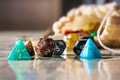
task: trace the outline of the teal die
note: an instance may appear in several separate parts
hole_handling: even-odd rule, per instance
[[[27,49],[22,39],[20,39],[16,44],[12,50],[8,57],[8,60],[30,60],[31,58]]]

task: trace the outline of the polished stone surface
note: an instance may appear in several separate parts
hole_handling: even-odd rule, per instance
[[[8,61],[7,58],[15,43],[15,40],[16,36],[25,34],[28,35],[34,36],[35,38],[43,36],[45,32],[37,31],[22,32],[18,31],[10,32],[6,31],[2,32],[0,30],[0,80],[120,80],[120,56],[119,54],[111,55],[112,54],[108,52],[103,50],[101,51],[104,58],[100,59],[89,60],[85,59],[80,59],[74,55],[72,54],[67,55],[63,55],[60,57],[54,57],[50,58],[50,57],[31,60],[12,61]],[[42,32],[43,34],[41,34]]]

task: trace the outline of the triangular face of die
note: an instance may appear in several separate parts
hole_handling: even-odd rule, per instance
[[[30,60],[31,58],[27,49],[26,50],[26,46],[24,44],[23,40],[21,38],[16,44],[12,50],[8,57],[8,60]]]
[[[93,59],[98,59],[102,58],[102,56],[100,52],[95,44],[92,40],[93,39],[89,38],[86,43],[80,55],[80,58]]]

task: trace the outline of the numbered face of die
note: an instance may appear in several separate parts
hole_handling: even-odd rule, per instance
[[[55,40],[56,45],[56,49],[54,54],[57,55],[61,55],[65,49],[66,47],[66,45],[64,41],[62,40]]]
[[[35,46],[35,51],[36,49],[37,55],[38,55],[42,57],[51,57],[55,50],[55,44],[54,40],[50,39],[51,38],[45,39],[42,38],[42,40],[41,38],[37,44],[37,46]]]
[[[73,52],[74,50],[75,54],[80,55],[81,52],[84,47],[84,46],[86,42],[87,41],[78,41],[74,48],[73,47]]]

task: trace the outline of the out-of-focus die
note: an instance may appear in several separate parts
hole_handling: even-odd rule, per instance
[[[91,34],[92,37],[97,36],[97,32],[95,32]]]
[[[76,40],[72,40],[70,39],[68,40],[67,40],[66,44],[68,49],[71,50],[72,50],[76,42]]]
[[[77,41],[73,49],[73,50],[76,55],[80,55],[81,52],[84,47],[84,46],[89,38],[91,38],[94,42],[93,37],[84,37],[84,36],[79,40]]]
[[[78,34],[81,36],[89,36],[89,34],[83,30],[79,30]]]
[[[26,43],[26,47],[30,55],[30,56],[34,56],[35,54],[32,43],[30,40]]]
[[[67,38],[70,39],[74,40],[78,40],[80,36],[78,33],[72,33],[68,35]]]
[[[55,44],[54,40],[50,38],[40,38],[36,44],[35,49],[36,52],[38,56],[43,57],[50,57],[54,54],[56,45]]]
[[[54,53],[54,55],[61,55],[64,51],[66,47],[66,43],[62,40],[55,40],[56,45],[56,49]]]
[[[77,40],[79,40],[80,36],[80,35],[76,33],[72,33],[68,35],[67,38],[66,44],[69,51],[70,49],[70,51],[73,50],[73,46],[74,47]]]
[[[82,40],[78,40],[75,45],[73,49],[73,51],[74,51],[76,55],[80,55],[81,52],[87,40],[88,39],[80,39]]]
[[[8,60],[30,60],[31,58],[29,53],[22,39],[18,40],[18,41],[15,45],[8,57]]]
[[[63,33],[66,35],[70,34],[71,33],[75,33],[75,31],[71,30],[67,30]]]

